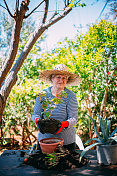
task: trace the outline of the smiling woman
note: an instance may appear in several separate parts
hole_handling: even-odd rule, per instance
[[[65,87],[77,84],[78,85],[81,81],[81,80],[78,75],[77,75],[73,73],[69,72],[67,66],[62,64],[59,64],[58,66],[57,64],[53,70],[45,70],[39,73],[39,75],[40,79],[47,83],[50,82],[52,83],[52,86],[44,90],[46,93],[46,97],[51,101],[58,96],[59,96],[63,93],[60,91],[65,91],[67,95],[67,97],[62,96],[61,99],[62,100],[61,103],[57,104],[57,105],[54,110],[53,110],[50,118],[56,119],[57,120],[61,122],[61,125],[57,132],[54,134],[47,133],[43,134],[40,132],[39,131],[38,137],[38,141],[45,138],[50,138],[54,137],[63,138],[64,142],[63,144],[67,149],[74,150],[75,148],[76,142],[75,144],[76,138],[76,131],[74,126],[75,126],[78,120],[78,103],[76,98],[75,93]],[[43,108],[39,96],[37,96],[35,103],[34,111],[32,117],[33,121],[36,123],[42,118]],[[48,108],[46,108],[45,111],[48,111]]]
[[[65,87],[67,82],[67,76],[61,75],[52,75],[52,78],[53,86],[51,90],[52,94],[55,96],[57,95],[55,94],[59,94],[62,90],[64,90]]]

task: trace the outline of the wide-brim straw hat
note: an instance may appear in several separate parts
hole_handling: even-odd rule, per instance
[[[66,85],[67,86],[74,86],[72,85],[77,86],[81,83],[81,80],[79,76],[75,74],[68,71],[68,67],[67,66],[62,64],[58,64],[58,66],[57,64],[53,70],[45,70],[40,72],[39,74],[39,78],[44,82],[48,83],[52,83],[52,75],[66,75],[68,78]]]

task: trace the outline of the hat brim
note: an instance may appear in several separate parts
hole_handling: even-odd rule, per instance
[[[51,75],[64,75],[68,76],[68,80],[66,85],[68,86],[72,86],[72,85],[76,86],[80,84],[81,82],[81,80],[79,76],[73,73],[67,72],[69,71],[54,70],[45,70],[39,73],[39,78],[43,81],[47,83],[52,83],[51,77],[53,76]]]

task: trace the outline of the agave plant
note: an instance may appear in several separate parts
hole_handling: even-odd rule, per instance
[[[114,136],[115,133],[117,133],[117,126],[115,129],[110,135],[110,132],[111,120],[108,120],[108,118],[105,120],[101,117],[98,115],[96,116],[98,117],[101,131],[101,135],[98,133],[97,128],[95,122],[92,117],[88,115],[92,122],[93,122],[95,133],[96,131],[97,138],[94,138],[87,140],[85,144],[89,144],[92,141],[96,141],[95,143],[88,146],[82,151],[80,157],[80,162],[85,153],[93,147],[97,145],[110,145],[116,143],[117,143],[117,136]]]

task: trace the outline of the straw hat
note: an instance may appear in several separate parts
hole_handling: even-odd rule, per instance
[[[39,78],[43,81],[48,83],[52,83],[51,79],[52,77],[52,75],[64,75],[68,76],[68,80],[66,85],[69,86],[76,85],[76,86],[80,84],[81,82],[81,80],[79,76],[75,74],[68,71],[68,67],[67,66],[62,64],[58,64],[58,66],[57,64],[53,70],[45,70],[39,73]]]

